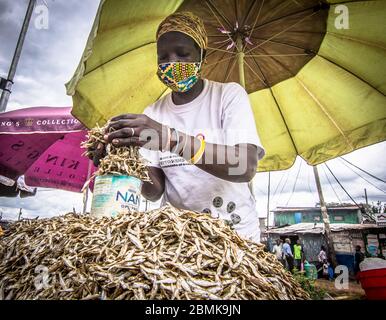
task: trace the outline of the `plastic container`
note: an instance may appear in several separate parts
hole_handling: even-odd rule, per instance
[[[93,195],[91,210],[91,216],[100,217],[115,217],[121,213],[128,213],[131,211],[138,211],[141,203],[141,197],[140,199],[142,181],[139,179],[131,176],[121,175],[103,175],[101,176],[97,176],[95,180]]]
[[[313,264],[305,263],[304,266],[305,274],[307,278],[314,280],[316,280],[318,277],[317,269],[315,265]]]
[[[367,299],[372,300],[386,300],[386,268],[381,269],[377,269],[362,271],[359,272],[357,276],[360,283],[366,294]]]

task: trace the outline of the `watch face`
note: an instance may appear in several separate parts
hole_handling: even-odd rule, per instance
[[[236,207],[236,204],[233,202],[229,202],[227,206],[227,212],[230,213],[234,211]]]
[[[223,202],[223,199],[220,197],[218,196],[213,199],[213,203],[214,207],[218,208],[222,206]]]
[[[233,223],[233,224],[237,224],[241,221],[241,217],[237,214],[233,214],[235,213],[231,214],[231,219]]]

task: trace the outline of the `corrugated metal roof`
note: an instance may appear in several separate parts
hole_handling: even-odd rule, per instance
[[[272,229],[267,230],[267,233],[274,234],[324,234],[324,223],[299,223],[284,227]],[[354,224],[337,223],[333,224],[330,224],[331,231],[335,232],[347,230],[362,230],[376,228],[383,228],[373,224]]]
[[[322,209],[319,207],[278,207],[275,209],[271,211],[274,212],[284,212],[303,211],[313,211],[317,210],[319,211]],[[347,206],[343,207],[327,207],[327,210],[359,210],[361,209],[356,206]]]

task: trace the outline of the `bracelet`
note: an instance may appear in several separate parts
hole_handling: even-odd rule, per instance
[[[170,127],[169,126],[165,126],[167,127],[167,142],[165,146],[162,150],[162,152],[168,151],[170,149],[171,131]]]
[[[171,151],[172,153],[176,153],[177,149],[178,151],[179,145],[179,135],[178,131],[174,128],[170,129],[173,130],[175,132],[176,136],[176,144],[174,148],[174,152],[172,149]]]
[[[199,150],[197,152],[189,161],[193,165],[198,163],[198,162],[202,157],[204,153],[206,144],[206,143],[203,137],[197,139],[201,140],[199,141],[201,142]]]
[[[188,140],[187,136],[188,138],[187,134],[185,134],[184,141],[184,143],[181,150],[178,152],[178,155],[182,157],[183,156],[183,152],[186,146]]]

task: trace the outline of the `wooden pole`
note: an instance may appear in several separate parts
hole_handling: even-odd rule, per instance
[[[83,214],[85,214],[87,209],[87,205],[89,193],[89,185],[88,185],[85,191],[84,197],[83,200]],[[91,170],[92,164],[91,160],[89,160],[88,167],[87,177],[86,181],[88,181],[91,175]]]
[[[270,205],[270,181],[271,183],[270,170],[268,173],[268,191],[267,208],[267,223],[266,228],[268,231],[269,225],[269,221]]]
[[[337,262],[335,252],[331,235],[330,225],[328,212],[326,207],[322,190],[319,176],[317,166],[313,166],[314,175],[320,201],[320,204],[321,210],[324,226],[325,232],[325,236],[328,248],[328,255],[330,259],[331,263],[334,268],[338,265]]]
[[[366,205],[368,205],[368,200],[367,191],[365,187],[364,189],[365,197]]]

